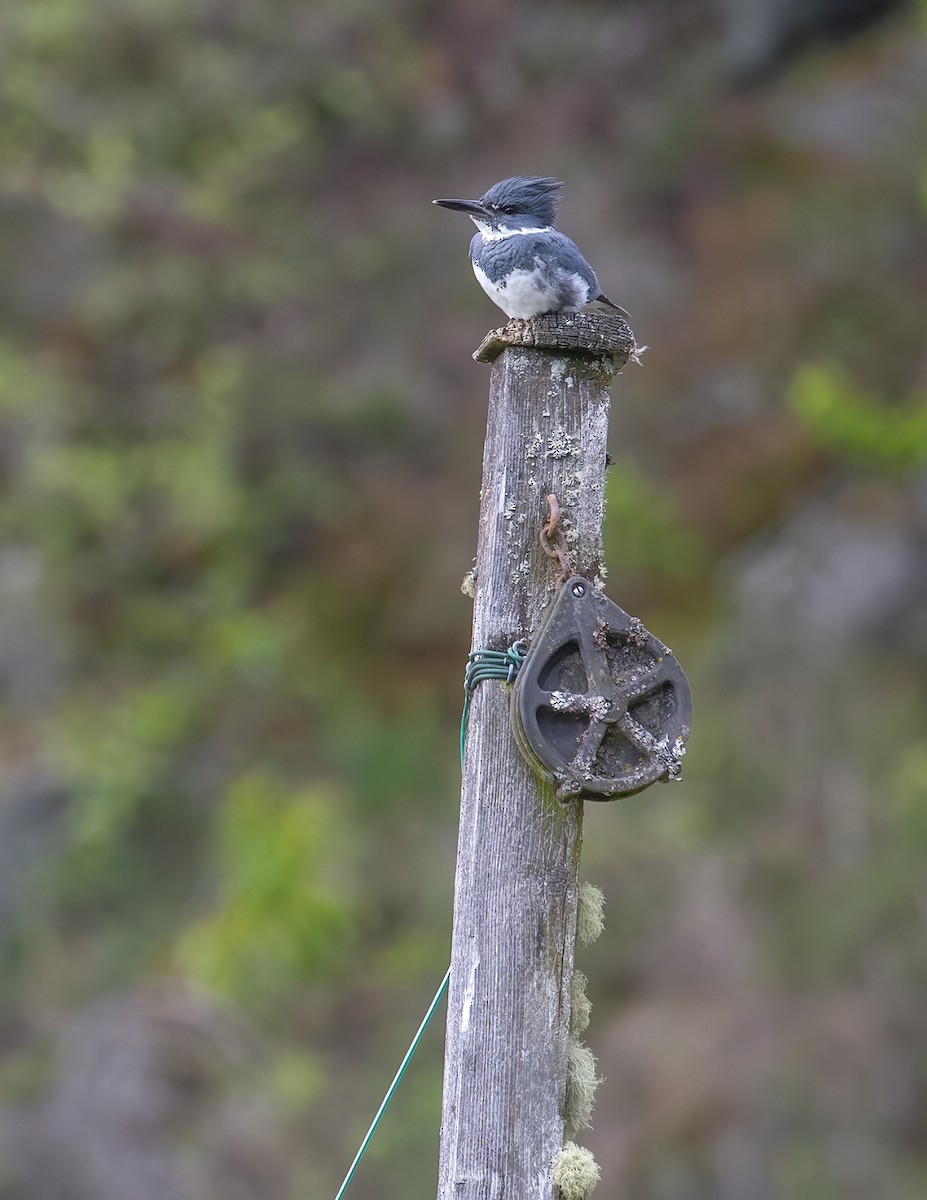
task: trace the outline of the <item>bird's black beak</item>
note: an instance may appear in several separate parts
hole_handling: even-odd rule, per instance
[[[461,199],[435,199],[432,203],[452,210],[465,212],[471,214],[486,216],[486,211],[483,205],[477,201]]]

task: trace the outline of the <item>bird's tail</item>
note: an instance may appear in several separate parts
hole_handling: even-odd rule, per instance
[[[600,292],[593,300],[603,303],[615,310],[623,317],[627,320],[630,320],[630,315],[624,308],[610,300],[607,296]]]

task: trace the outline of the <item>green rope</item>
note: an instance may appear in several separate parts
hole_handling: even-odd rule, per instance
[[[512,683],[527,654],[527,645],[521,641],[516,641],[505,651],[478,650],[470,653],[464,681],[465,696],[460,729],[460,746],[461,768],[463,763],[467,728],[473,691],[483,680],[492,679]],[[450,971],[449,967],[403,1059],[359,1148],[335,1199],[342,1199],[369,1144],[435,1012],[449,985]]]
[[[354,1175],[357,1167],[367,1148],[390,1101],[430,1022],[432,1017],[447,989],[450,976],[449,967],[430,1005],[371,1124],[360,1146],[348,1172],[334,1200],[341,1200]]]

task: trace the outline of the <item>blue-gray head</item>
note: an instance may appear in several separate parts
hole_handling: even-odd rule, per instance
[[[477,225],[492,230],[501,229],[546,228],[552,226],[556,217],[559,189],[563,186],[560,181],[547,177],[512,177],[493,184],[479,200],[437,199],[433,203],[448,208],[468,213]]]

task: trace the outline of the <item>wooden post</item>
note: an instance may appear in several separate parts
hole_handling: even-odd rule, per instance
[[[447,1031],[438,1200],[554,1200],[551,1163],[563,1144],[568,1030],[576,927],[582,803],[562,803],[523,761],[511,729],[508,686],[486,681],[474,691],[463,774]],[[539,532],[547,517],[546,496],[557,494],[575,571],[600,583],[610,379],[637,350],[629,327],[616,315],[594,311],[515,321],[489,335],[474,357],[492,363],[474,596],[473,649],[506,649],[515,639],[530,638],[558,586],[560,567],[541,550]]]

